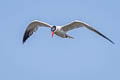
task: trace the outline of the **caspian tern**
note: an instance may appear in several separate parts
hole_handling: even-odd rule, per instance
[[[24,34],[23,39],[23,44],[33,33],[34,32],[39,28],[37,27],[46,27],[51,28],[52,36],[52,38],[54,34],[55,34],[63,38],[69,38],[73,39],[73,37],[67,34],[66,33],[71,30],[82,27],[85,27],[90,30],[96,33],[109,41],[113,44],[114,44],[114,42],[104,35],[89,25],[83,22],[76,20],[66,25],[62,26],[54,26],[44,22],[36,20],[35,20],[31,22],[28,26]]]

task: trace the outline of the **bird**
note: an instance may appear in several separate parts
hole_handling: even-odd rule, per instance
[[[25,43],[28,38],[35,32],[37,31],[39,27],[47,27],[51,29],[52,35],[52,39],[54,35],[55,34],[60,37],[62,38],[66,38],[73,39],[75,38],[67,34],[67,32],[73,30],[73,29],[77,29],[83,27],[84,27],[92,31],[101,36],[113,44],[115,43],[110,39],[101,33],[97,30],[92,27],[86,23],[78,20],[75,20],[65,25],[61,26],[57,26],[48,24],[48,23],[37,20],[33,20],[28,26],[25,31],[23,38],[23,43]]]

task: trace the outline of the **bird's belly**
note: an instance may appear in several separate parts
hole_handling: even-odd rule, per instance
[[[63,38],[65,38],[65,33],[59,32],[55,32],[55,34]]]

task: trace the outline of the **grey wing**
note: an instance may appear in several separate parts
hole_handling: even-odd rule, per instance
[[[113,44],[114,44],[114,42],[104,35],[98,31],[87,24],[83,22],[77,20],[73,22],[62,27],[62,30],[66,32],[71,30],[74,29],[82,27],[85,27],[94,32],[101,36],[109,41]]]
[[[39,20],[35,20],[31,22],[28,26],[24,34],[23,39],[23,44],[33,33],[33,32],[37,31],[38,27],[46,27],[51,28],[52,26],[44,22],[38,21]]]

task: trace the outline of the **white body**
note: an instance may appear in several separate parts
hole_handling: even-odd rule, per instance
[[[66,34],[67,35],[65,31],[62,30],[62,26],[56,26],[55,34],[63,38],[66,38]]]

